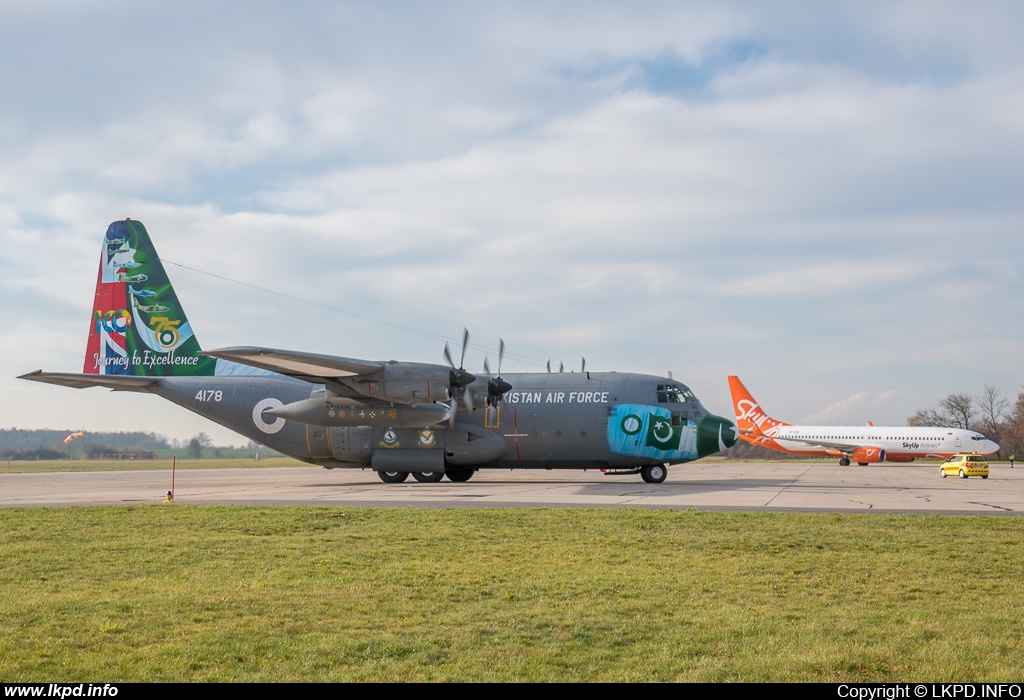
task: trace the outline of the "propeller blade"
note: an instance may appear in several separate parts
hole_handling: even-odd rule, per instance
[[[550,358],[547,362],[546,366],[547,370],[547,373],[551,373],[551,363]]]
[[[559,367],[559,373],[565,372],[564,371],[564,365],[561,361]]]
[[[446,341],[443,354],[445,358],[451,367],[455,370],[455,366],[451,356],[448,343]]]
[[[585,373],[586,361],[585,356],[582,360],[581,373]]]
[[[512,386],[506,381],[501,378],[501,365],[504,353],[505,347],[504,341],[499,338],[499,348],[498,373],[496,377],[491,375],[489,364],[489,358],[485,356],[484,364],[484,368],[488,376],[486,405],[489,408],[497,407],[502,400],[504,394],[511,390]],[[550,359],[548,362],[548,370],[550,373]]]
[[[456,413],[458,406],[457,402],[457,398],[454,394],[449,405],[450,412],[449,421],[449,426],[453,428]]]
[[[469,338],[469,333],[468,328],[464,328],[464,335],[462,349],[462,353],[459,367],[461,370],[464,366],[464,360]]]
[[[473,396],[472,392],[468,387],[464,391],[464,397],[466,406],[466,410],[471,413],[474,411],[474,407]]]

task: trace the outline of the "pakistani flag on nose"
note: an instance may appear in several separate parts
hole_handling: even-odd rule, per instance
[[[646,446],[666,451],[679,450],[681,434],[681,426],[672,427],[669,417],[650,413],[646,442]]]

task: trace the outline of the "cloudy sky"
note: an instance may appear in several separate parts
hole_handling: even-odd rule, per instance
[[[163,259],[321,305],[302,303],[174,265],[167,269],[203,348],[255,344],[374,359],[442,361],[443,340],[473,334],[466,367],[474,371],[502,336],[508,345],[506,372],[542,370],[547,358],[570,367],[663,374],[671,370],[715,412],[730,414],[726,375],[737,373],[772,415],[792,422],[897,424],[952,391],[976,392],[989,383],[1014,398],[1024,382],[1024,8],[1015,2],[651,3],[211,3],[65,2],[0,2],[0,177],[0,427],[150,430],[181,439],[206,429],[220,445],[244,440],[155,397],[43,386],[13,379],[30,370],[81,371],[101,238],[110,221],[128,216],[145,222]],[[377,324],[323,306],[383,320]]]

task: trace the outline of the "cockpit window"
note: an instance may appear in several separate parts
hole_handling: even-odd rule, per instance
[[[981,441],[986,440],[985,436],[979,435],[973,435],[970,440],[977,441]]]
[[[678,386],[672,385],[657,385],[657,398],[659,403],[687,403],[688,400],[694,400],[694,396],[689,390],[685,390]]]

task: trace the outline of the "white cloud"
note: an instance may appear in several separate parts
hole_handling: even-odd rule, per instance
[[[64,16],[0,6],[0,48],[11,66],[45,25],[48,48],[19,75],[0,78],[7,98],[0,110],[0,265],[3,289],[26,307],[4,329],[1,365],[11,377],[44,362],[48,369],[75,369],[84,340],[98,241],[107,222],[126,215],[144,220],[164,258],[393,322],[456,336],[464,324],[489,347],[500,334],[518,354],[605,369],[663,372],[669,366],[721,412],[727,372],[772,372],[763,385],[793,416],[845,396],[940,395],[970,382],[1020,385],[1022,288],[1021,263],[1024,62],[1011,26],[1020,10],[996,2],[978,11],[953,4],[839,7],[650,4],[629,12],[619,5],[396,8],[311,4],[286,14],[274,6],[207,8],[201,24],[180,11],[97,4]],[[169,271],[204,346],[260,342],[351,355],[439,361],[439,344],[173,268]],[[114,54],[91,49],[103,24],[136,26]],[[977,341],[966,350],[957,332]]]
[[[831,404],[819,411],[807,417],[802,423],[814,425],[848,425],[863,424],[872,420],[873,416],[880,413],[891,414],[893,405],[905,404],[905,398],[895,391],[884,391],[882,392],[859,392]]]

